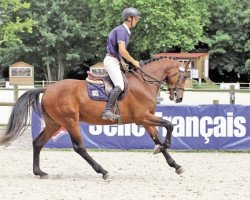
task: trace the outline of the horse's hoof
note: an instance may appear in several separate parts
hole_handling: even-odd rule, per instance
[[[38,178],[43,179],[48,179],[49,178],[48,174],[44,175],[40,175],[40,177]]]
[[[101,177],[104,178],[102,179],[107,180],[109,177],[109,173],[107,173]]]
[[[161,152],[161,146],[159,145],[155,145],[153,155],[155,155]]]
[[[40,170],[38,171],[34,171],[34,175],[39,176],[40,179],[44,179],[48,178],[48,174]]]
[[[40,179],[47,179],[48,178],[48,174],[44,172],[40,172],[39,177],[40,175]]]
[[[181,167],[175,171],[179,176],[180,174],[184,173],[184,169]]]

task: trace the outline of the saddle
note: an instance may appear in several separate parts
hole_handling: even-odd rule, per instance
[[[86,79],[88,87],[88,89],[89,97],[94,100],[102,100],[107,101],[110,94],[114,87],[112,81],[108,75],[102,76],[94,74],[88,71],[87,73],[88,75]],[[126,77],[122,72],[124,83],[124,90],[120,96],[118,97],[118,101],[119,100],[123,99],[126,93],[128,86],[128,82]],[[103,98],[99,96],[104,96]],[[106,98],[105,96],[106,94]]]

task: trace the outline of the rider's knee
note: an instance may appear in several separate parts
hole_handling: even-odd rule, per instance
[[[117,87],[118,86],[121,90],[122,92],[124,89],[124,84],[120,84],[118,85],[114,85]]]

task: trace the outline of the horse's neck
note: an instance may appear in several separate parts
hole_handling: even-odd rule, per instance
[[[153,78],[151,78],[137,70],[138,71],[134,74],[129,74],[129,76],[127,76],[128,82],[129,83],[131,87],[136,88],[142,91],[144,91],[148,94],[153,95],[151,96],[156,96],[159,90],[160,86],[160,84],[155,80],[161,80],[160,73],[162,73],[158,70],[157,72],[157,69],[152,71],[152,68],[151,71],[142,68],[142,70],[152,77]],[[138,87],[139,86],[141,87]]]
[[[175,67],[176,63],[176,61],[175,60],[167,59],[162,59],[151,63],[142,67],[143,72],[144,71],[153,78],[158,81],[154,81],[153,80],[154,84],[147,84],[147,85],[149,89],[154,95],[158,93],[159,90],[161,85],[168,75],[172,69],[173,68]],[[144,76],[144,78],[148,80],[152,80],[152,79],[146,76]],[[143,76],[143,74],[141,75]]]
[[[166,78],[167,69],[166,65],[159,64],[155,63],[151,63],[153,64],[144,67],[143,70],[144,71],[152,77],[157,80],[161,82]]]

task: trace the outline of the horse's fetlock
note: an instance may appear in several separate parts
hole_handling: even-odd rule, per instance
[[[41,150],[43,146],[44,145],[42,145],[37,142],[34,142],[33,140],[33,148],[37,150]]]
[[[170,148],[171,146],[172,145],[168,142],[166,142],[163,144],[163,148],[166,149]]]
[[[79,145],[74,145],[73,147],[74,151],[78,153],[79,154],[83,151],[83,147]]]

